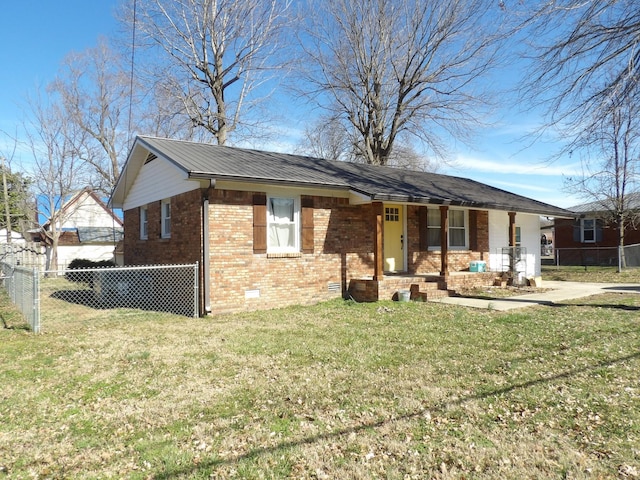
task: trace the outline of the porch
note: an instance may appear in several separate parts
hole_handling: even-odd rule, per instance
[[[357,302],[374,302],[380,300],[398,300],[398,291],[403,290],[409,290],[411,300],[420,300],[424,301],[449,296],[455,296],[457,290],[494,285],[495,280],[499,274],[495,272],[477,272],[462,271],[458,272],[452,272],[445,276],[438,273],[418,274],[402,274],[386,273],[381,281],[373,278],[351,279],[348,288],[348,295]]]

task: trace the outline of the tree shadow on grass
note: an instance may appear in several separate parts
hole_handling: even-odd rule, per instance
[[[586,303],[555,303],[548,306],[561,307],[575,306],[582,307],[593,307],[605,309],[610,309],[628,311],[640,311],[640,306],[627,305],[623,304],[608,304]]]
[[[138,294],[129,295],[125,294],[118,294],[111,291],[104,294],[98,294],[94,289],[79,289],[75,290],[57,290],[50,294],[50,297],[56,299],[72,304],[79,305],[98,310],[123,309],[132,309],[157,312],[164,312],[171,313],[182,316],[193,317],[193,300],[187,298],[191,303],[185,302],[185,296],[168,294],[164,296],[146,294],[142,295]]]
[[[526,304],[553,307],[569,307],[573,306],[586,307],[590,307],[606,309],[613,309],[629,311],[640,311],[640,306],[621,304],[580,303],[568,303],[570,300],[562,301],[558,301],[534,299],[529,299],[517,296],[509,297],[492,297],[480,295],[475,296],[471,295],[461,295],[460,298],[465,298],[476,299],[491,302],[512,302],[518,304],[523,304],[520,306],[524,307],[529,306]],[[614,291],[612,292],[602,292],[605,293],[624,293]]]
[[[50,296],[52,298],[64,301],[68,303],[80,305],[96,309],[107,309],[108,307],[98,300],[93,290],[89,289],[83,290],[61,290],[53,292]]]
[[[638,285],[625,285],[617,286],[605,287],[601,290],[608,290],[614,292],[627,292],[640,293],[640,284]]]
[[[0,313],[0,319],[2,323],[4,329],[11,330],[21,330],[30,331],[31,327],[21,318],[21,319],[20,323],[16,325],[8,323],[7,319],[4,314]]]
[[[153,477],[159,479],[168,479],[196,472],[201,469],[214,468],[221,465],[234,464],[241,461],[254,459],[262,455],[290,449],[299,446],[312,444],[319,441],[329,440],[372,429],[379,428],[391,422],[402,420],[412,420],[434,412],[442,414],[448,409],[469,402],[506,394],[519,390],[523,390],[533,386],[569,378],[579,374],[640,358],[640,351],[632,354],[598,362],[590,366],[578,368],[554,375],[511,385],[505,387],[478,393],[435,404],[427,408],[422,408],[408,414],[389,419],[367,422],[360,425],[318,435],[311,436],[293,441],[284,442],[272,447],[260,447],[239,455],[224,459],[215,459],[201,462],[197,465],[159,473]]]

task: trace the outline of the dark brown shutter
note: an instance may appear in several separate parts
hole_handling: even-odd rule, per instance
[[[254,194],[253,199],[253,253],[267,253],[267,213],[266,194]]]
[[[478,230],[477,226],[478,222],[478,214],[477,210],[469,210],[469,247],[471,251],[478,251]]]
[[[301,197],[301,210],[302,232],[302,253],[314,253],[314,228],[313,205],[313,197]]]
[[[428,238],[427,215],[427,206],[419,206],[418,209],[419,240],[419,251],[428,251]]]

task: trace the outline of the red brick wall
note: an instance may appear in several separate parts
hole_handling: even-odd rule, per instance
[[[274,308],[288,305],[307,304],[341,296],[346,290],[351,279],[370,278],[373,274],[373,248],[374,240],[372,205],[349,205],[348,199],[316,196],[311,197],[313,203],[314,253],[298,253],[290,255],[255,254],[253,250],[253,197],[261,191],[250,192],[210,189],[208,217],[209,229],[209,279],[212,313]],[[139,239],[139,208],[125,212],[125,264],[165,264],[202,262],[202,228],[201,223],[202,191],[196,190],[172,198],[171,239],[162,239],[160,233],[160,201],[148,205],[148,240]],[[438,272],[440,268],[440,253],[419,251],[419,230],[418,207],[409,206],[407,210],[408,254],[411,272],[422,273]],[[471,260],[481,260],[488,249],[488,212],[478,212],[477,233],[477,244],[486,250],[478,252],[450,252],[450,263],[452,270],[465,270]]]
[[[350,277],[372,274],[372,234],[368,219],[371,215],[370,206],[350,206],[347,199],[322,197],[313,197],[314,239],[314,253],[287,255],[253,254],[253,195],[261,192],[247,192],[211,190],[209,216],[210,233],[209,238],[211,257],[210,265],[211,303],[213,313],[281,307],[286,305],[307,304],[341,296],[346,288]],[[337,285],[337,290],[329,291],[329,284]]]
[[[617,247],[619,242],[616,227],[612,225],[602,227],[602,239],[596,242],[586,242],[574,241],[574,225],[579,239],[580,229],[580,222],[572,219],[556,219],[554,223],[554,247],[556,251],[556,260],[561,265],[617,265],[618,259]],[[628,227],[625,232],[624,245],[640,244],[640,230]]]
[[[80,245],[79,235],[78,235],[77,231],[64,231],[60,233],[58,241],[58,246],[76,246]]]
[[[489,228],[488,211],[476,210],[474,214],[476,219],[469,227],[470,245],[476,244],[476,250],[448,250],[448,263],[450,271],[460,271],[467,270],[471,261],[478,260],[487,260],[489,256]],[[420,210],[419,206],[407,206],[407,224],[409,273],[415,274],[438,273],[441,267],[441,255],[439,251],[424,251],[420,249],[419,214]]]
[[[125,235],[124,242],[124,261],[126,265],[175,264],[202,262],[201,248],[202,244],[202,227],[201,222],[202,194],[200,190],[195,190],[171,198],[171,238],[161,238],[161,220],[160,201],[153,202],[147,205],[148,213],[148,239],[140,240],[139,209],[135,208],[124,212]]]
[[[578,248],[605,247],[618,247],[617,227],[613,226],[607,226],[602,229],[603,236],[601,241],[594,243],[582,243],[579,241],[575,242],[573,238],[573,233],[574,225],[579,225],[579,223],[572,219],[556,219],[554,223],[554,234],[555,248]],[[629,245],[637,243],[640,243],[640,229],[636,229],[628,227],[625,232],[625,244]]]

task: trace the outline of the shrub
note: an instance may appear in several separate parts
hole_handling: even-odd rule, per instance
[[[94,261],[86,259],[74,259],[69,264],[66,270],[72,270],[96,268],[105,268],[114,267],[117,265],[112,261],[106,260]],[[77,282],[88,281],[86,274],[79,272],[66,272],[65,277],[68,281]]]

